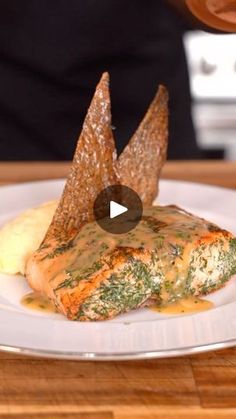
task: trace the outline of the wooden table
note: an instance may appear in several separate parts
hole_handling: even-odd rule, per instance
[[[0,353],[0,419],[4,417],[22,419],[36,418],[49,419],[60,418],[97,419],[124,419],[211,418],[236,418],[236,348],[181,358],[123,362],[82,362],[49,360],[26,357],[4,353]],[[163,172],[163,178],[182,179],[220,185],[236,189],[236,163],[212,162],[168,162]],[[39,179],[64,177],[68,171],[69,163],[0,163],[0,184]]]

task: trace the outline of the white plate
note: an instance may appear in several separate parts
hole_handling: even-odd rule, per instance
[[[57,358],[72,359],[109,360],[122,359],[142,359],[146,358],[176,356],[232,346],[236,345],[236,278],[232,278],[226,286],[209,297],[215,304],[214,308],[208,311],[189,315],[168,316],[146,309],[139,309],[128,314],[122,315],[111,321],[86,323],[69,321],[61,315],[37,312],[21,306],[20,301],[22,296],[30,290],[24,278],[20,276],[9,276],[0,274],[0,350]],[[160,195],[158,201],[162,204],[175,203],[198,215],[205,217],[236,234],[236,222],[235,218],[236,200],[236,192],[231,190],[192,183],[172,181],[162,181],[160,187]],[[0,187],[0,225],[23,210],[59,196],[63,187],[64,181],[46,181]]]

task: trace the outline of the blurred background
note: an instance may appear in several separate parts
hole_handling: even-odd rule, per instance
[[[198,145],[206,157],[211,158],[223,158],[229,160],[236,160],[236,56],[235,52],[236,40],[236,34],[212,34],[201,31],[187,31],[184,36],[184,41],[189,71],[192,100],[192,115],[195,128]]]
[[[104,71],[108,71],[110,75],[110,91],[112,107],[112,120],[118,153],[122,152],[146,112],[159,84],[165,84],[169,93],[169,136],[168,159],[173,160],[224,159],[236,160],[236,59],[234,55],[236,34],[223,34],[222,30],[236,31],[236,8],[236,0],[152,0],[144,1],[108,0],[80,2],[76,0],[21,0],[20,5],[18,0],[0,0],[0,161],[32,161],[71,160],[95,87]]]

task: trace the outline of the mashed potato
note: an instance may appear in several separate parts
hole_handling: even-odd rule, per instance
[[[39,246],[42,241],[51,221],[59,201],[51,201],[36,208],[30,209],[26,211],[4,225],[0,232],[0,272],[10,274],[14,274],[19,273],[24,274],[25,272],[26,261]]]

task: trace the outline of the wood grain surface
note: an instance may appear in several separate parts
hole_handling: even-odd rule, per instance
[[[236,188],[236,162],[212,161],[168,161],[162,171],[162,178],[184,180],[188,181],[199,182],[232,188]],[[66,178],[70,166],[70,162],[4,162],[0,162],[0,184],[14,183],[46,179]]]
[[[0,353],[0,418],[35,419],[141,419],[236,418],[236,348],[186,357],[141,361],[107,362],[87,362],[50,360]],[[168,162],[163,172],[163,178],[180,179],[219,185],[236,189],[236,163],[216,162]],[[0,183],[4,184],[24,181],[64,177],[68,171],[69,163],[52,163],[0,163]]]

